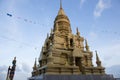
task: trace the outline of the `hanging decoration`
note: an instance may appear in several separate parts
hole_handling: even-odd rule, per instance
[[[7,13],[7,16],[12,17],[12,14]]]
[[[34,21],[24,18],[18,16],[16,17],[14,16],[16,18],[24,21],[29,23],[36,24],[36,21]],[[13,15],[14,14],[8,13],[5,14],[9,17],[13,17]]]

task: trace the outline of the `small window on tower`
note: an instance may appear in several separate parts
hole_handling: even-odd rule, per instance
[[[73,39],[70,39],[70,46],[73,47]]]
[[[46,47],[47,50],[49,46],[49,45],[47,42]]]

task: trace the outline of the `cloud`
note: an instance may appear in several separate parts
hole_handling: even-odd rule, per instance
[[[31,72],[30,71],[30,68],[28,64],[24,63],[22,63],[22,70],[27,73]]]
[[[106,72],[109,74],[113,74],[115,78],[120,78],[120,65],[116,65],[106,68]]]
[[[32,75],[29,73],[20,72],[16,72],[14,78],[14,80],[28,80],[26,79]]]
[[[14,77],[14,80],[27,80],[27,78],[31,76],[31,71],[29,65],[25,63],[23,63],[18,65],[17,64],[16,69]],[[5,80],[6,78],[8,66],[4,65],[2,66],[0,66],[0,80]]]
[[[81,8],[86,0],[80,0],[80,6]]]
[[[4,66],[0,66],[0,72],[5,72],[7,70],[7,66],[3,65]]]
[[[5,80],[5,79],[7,72],[6,73],[7,69],[7,66],[3,65],[4,66],[0,66],[0,80]]]
[[[0,80],[5,80],[6,74],[2,73],[0,73]]]
[[[27,80],[27,78],[31,76],[31,71],[29,65],[26,63],[22,63],[18,65],[18,69],[16,66],[16,71],[14,79],[17,80]]]
[[[99,0],[94,11],[94,16],[96,17],[100,17],[103,11],[109,8],[110,8],[111,2],[111,0]]]
[[[120,63],[118,61],[120,57],[119,50],[120,52],[120,44],[116,43],[112,43],[106,46],[107,45],[104,45],[100,46],[97,50],[101,51],[100,52],[101,60],[102,58],[104,66],[108,67],[114,65],[120,65]]]
[[[16,66],[16,72],[21,72],[23,70],[19,67],[21,66]]]

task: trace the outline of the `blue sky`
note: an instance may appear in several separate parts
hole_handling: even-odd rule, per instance
[[[34,63],[34,59],[39,57],[42,45],[44,44],[44,41],[46,37],[47,33],[50,33],[50,31],[53,26],[54,20],[58,12],[59,8],[60,1],[58,0],[6,0],[0,0],[0,62],[0,67],[1,71],[0,74],[3,76],[0,76],[0,80],[5,79],[7,67],[10,66],[14,56],[18,57],[17,58],[17,69],[15,77],[15,80],[26,80],[27,77],[31,76],[32,67]],[[119,7],[120,9],[120,0],[64,0],[62,1],[64,10],[66,14],[69,17],[71,24],[72,31],[75,35],[76,31],[76,27],[78,27],[80,32],[83,37],[87,39],[91,50],[95,56],[95,50],[97,50],[103,65],[107,68],[107,73],[114,73],[114,75],[118,77],[118,74],[120,74],[120,64],[119,60],[120,56],[120,12]],[[12,14],[12,17],[8,16],[7,13]],[[95,64],[95,57],[93,57],[93,61]],[[115,71],[111,70],[114,69]]]

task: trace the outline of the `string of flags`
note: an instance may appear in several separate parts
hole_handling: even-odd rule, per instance
[[[31,23],[36,24],[36,22],[28,19],[23,18],[18,16],[18,17],[15,18],[20,19],[26,22],[27,22]],[[13,14],[9,13],[7,13],[5,14],[9,17],[13,17]]]
[[[120,34],[120,32],[109,30],[101,30],[100,32],[105,34],[112,35],[113,35],[113,38],[114,36],[116,40],[120,40],[120,36],[119,38]]]
[[[19,20],[21,20],[27,23],[35,24],[39,24],[39,21],[34,21],[20,16],[15,15],[12,13],[8,12],[4,12],[0,11],[0,15],[6,14],[5,15],[11,18],[15,18]],[[51,25],[47,22],[47,24],[42,23],[44,24],[40,24],[41,26],[45,26],[46,27]],[[40,20],[40,22],[41,22],[41,21]]]
[[[14,16],[14,15],[10,13],[6,13],[6,15],[9,17],[16,17],[14,18],[20,19],[26,22],[34,24],[37,24],[36,21],[28,20],[30,19],[23,18],[19,16]],[[105,33],[109,33],[120,36],[120,33],[118,32],[106,30],[100,30],[100,32]],[[45,24],[42,24],[42,26],[45,26]]]
[[[103,33],[108,33],[113,34],[119,36],[120,36],[120,33],[116,31],[112,31],[106,30],[101,30],[103,31],[99,31]]]
[[[12,17],[12,14],[7,13],[7,16]]]

